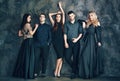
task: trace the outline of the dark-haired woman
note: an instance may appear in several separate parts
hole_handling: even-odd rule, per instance
[[[14,72],[14,76],[23,78],[28,79],[30,79],[34,78],[34,49],[32,43],[33,34],[35,33],[38,27],[38,25],[36,24],[34,29],[33,31],[30,22],[31,24],[31,15],[29,14],[24,14],[23,19],[21,24],[21,28],[19,29],[18,36],[23,37],[24,39],[21,45],[18,56]]]
[[[53,27],[52,34],[52,40],[53,46],[57,55],[57,59],[56,66],[54,73],[55,78],[56,77],[59,77],[60,79],[60,74],[62,66],[63,61],[62,57],[63,58],[64,49],[64,45],[63,32],[63,27],[65,20],[65,15],[63,9],[61,5],[61,2],[58,3],[60,9],[61,10],[56,13],[49,13],[49,17]],[[51,17],[54,16],[55,16],[55,20]]]

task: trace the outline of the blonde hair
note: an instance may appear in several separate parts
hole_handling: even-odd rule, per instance
[[[86,25],[88,28],[90,24],[91,26],[91,23],[94,27],[98,26],[99,21],[96,13],[94,12],[96,11],[90,11],[88,15],[88,20],[86,20]],[[90,20],[89,15],[92,14],[93,14],[93,20]]]

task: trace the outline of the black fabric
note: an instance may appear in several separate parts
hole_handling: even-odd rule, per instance
[[[82,44],[82,48],[80,52],[80,57],[79,57],[79,75],[81,78],[92,78],[98,75],[99,73],[98,73],[98,67],[100,67],[98,64],[100,59],[101,59],[97,53],[97,48],[98,47],[96,42],[98,42],[96,41],[96,38],[99,38],[99,41],[100,41],[100,38],[99,37],[101,36],[99,36],[100,35],[100,31],[99,34],[97,33],[98,35],[96,35],[96,32],[98,32],[98,31],[96,31],[96,29],[97,27],[95,27],[93,25],[90,25],[88,28],[85,29],[86,31],[85,33],[84,36],[83,36],[84,38],[83,38],[83,42],[82,42],[83,44]],[[99,36],[99,37],[96,37],[96,36]],[[100,52],[100,51],[99,51]]]
[[[58,26],[57,30],[54,30],[53,28],[52,33],[52,41],[54,49],[57,55],[57,58],[62,58],[63,57],[64,49],[64,42],[63,33],[62,24],[58,23],[57,22]]]
[[[34,78],[33,74],[34,76],[34,48],[32,44],[33,42],[32,38],[28,38],[24,40],[21,45],[18,56],[15,68],[14,73],[13,75],[17,77],[26,78],[26,79],[29,78]]]
[[[79,48],[80,44],[79,46],[79,41],[76,43],[74,43],[70,40],[68,40],[69,48],[64,49],[66,50],[65,53],[65,59],[69,65],[70,65],[72,69],[72,73],[76,75],[78,75],[78,62],[79,52]],[[72,57],[73,55],[73,59]]]
[[[34,68],[36,74],[37,73],[39,76],[40,72],[44,74],[46,74],[47,62],[48,62],[49,52],[49,46],[43,46],[39,47],[35,47],[35,70]]]

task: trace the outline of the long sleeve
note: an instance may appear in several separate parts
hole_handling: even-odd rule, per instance
[[[86,36],[87,38],[88,34],[86,30],[86,28],[83,28],[82,36],[82,40],[80,40],[85,42],[86,40]]]
[[[96,34],[97,42],[101,42],[101,34],[102,30],[101,26],[97,26],[99,27],[96,27]]]
[[[51,43],[52,38],[51,31],[51,27],[52,29],[51,25],[48,30],[49,34],[48,44],[50,45]]]

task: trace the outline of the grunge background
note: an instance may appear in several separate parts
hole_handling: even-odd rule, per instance
[[[17,32],[20,26],[23,14],[28,12],[32,14],[32,25],[36,23],[38,23],[38,14],[42,12],[46,13],[47,14],[47,18],[46,22],[50,24],[48,17],[48,13],[51,12],[55,12],[59,9],[58,8],[57,4],[59,0],[0,0],[0,76],[12,76],[13,71],[17,57],[20,46],[22,39],[17,36]],[[101,23],[102,28],[103,32],[102,33],[102,37],[103,45],[101,50],[104,58],[103,60],[104,68],[104,76],[120,76],[120,36],[119,38],[120,32],[120,0],[61,0],[63,3],[63,9],[64,9],[66,13],[70,10],[73,10],[76,14],[78,19],[86,20],[87,14],[89,10],[93,10],[96,11],[98,16]],[[48,74],[50,74],[53,72],[55,65],[56,56],[54,50],[51,45],[49,61],[48,66]],[[64,62],[62,70],[62,74],[68,74],[70,69],[70,67]],[[66,19],[67,21],[67,17],[66,15]]]

